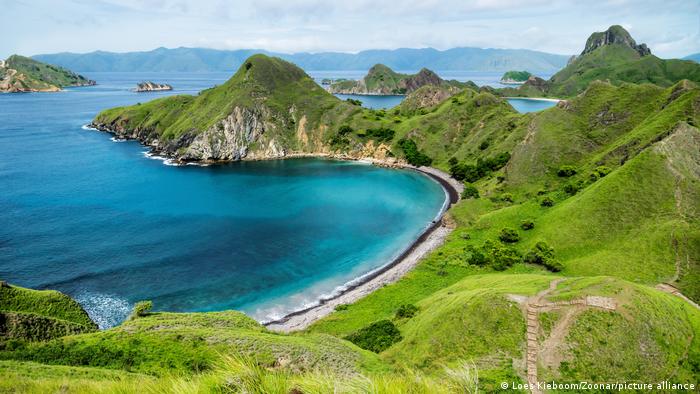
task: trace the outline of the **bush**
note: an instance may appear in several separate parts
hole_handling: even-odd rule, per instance
[[[554,205],[554,200],[551,198],[547,196],[548,197],[544,197],[540,202],[540,205],[543,207],[550,207]]]
[[[464,180],[468,182],[474,182],[480,179],[489,173],[497,170],[503,167],[510,159],[510,152],[503,152],[493,157],[484,159],[482,158],[478,158],[475,164],[457,163],[450,166],[450,175],[458,180]]]
[[[513,202],[513,197],[511,193],[503,193],[500,198],[502,201],[509,202]]]
[[[557,174],[560,177],[570,177],[576,174],[577,172],[576,168],[573,166],[567,165],[563,165],[558,169]]]
[[[576,183],[569,183],[565,185],[563,190],[568,194],[573,196],[574,195],[579,191],[579,185]]]
[[[362,101],[355,99],[350,98],[346,99],[346,101],[351,104],[357,106],[362,106]]]
[[[526,263],[541,265],[552,272],[558,272],[563,269],[563,265],[554,259],[554,249],[544,242],[541,241],[536,243],[532,250],[531,250],[523,257],[523,261]]]
[[[409,139],[403,139],[398,142],[399,146],[403,151],[409,164],[420,167],[421,166],[430,166],[432,163],[432,159],[423,153],[419,151],[416,144],[413,140]]]
[[[592,172],[589,177],[592,182],[596,181],[600,178],[604,177],[612,171],[609,167],[605,166],[597,166]]]
[[[140,301],[136,303],[128,319],[131,320],[148,315],[152,308],[152,301],[146,300],[148,301]]]
[[[349,305],[347,304],[338,304],[340,305],[336,305],[334,309],[336,311],[344,311],[348,309],[349,307]]]
[[[418,308],[415,305],[411,304],[405,304],[400,306],[396,312],[395,316],[397,319],[408,318],[412,318],[418,312]]]
[[[402,337],[397,327],[389,320],[380,320],[369,325],[345,337],[345,339],[353,343],[363,349],[378,353],[382,352],[388,348],[393,344],[400,341]]]
[[[341,135],[345,135],[353,132],[353,130],[350,126],[346,125],[342,125],[338,130],[338,134]]]
[[[516,263],[521,261],[521,256],[516,250],[496,243],[491,241],[486,241],[481,248],[476,248],[470,245],[466,248],[467,254],[467,262],[472,265],[481,266],[489,265],[495,270],[502,271],[515,264]]]
[[[484,150],[488,148],[490,144],[491,143],[487,140],[485,140],[480,143],[479,148],[480,150]]]
[[[448,161],[448,165],[449,163],[450,167],[454,166],[458,164],[458,160],[457,158],[453,156]]]
[[[462,199],[466,199],[471,198],[478,199],[480,196],[477,188],[474,186],[470,184],[465,184],[464,191],[463,189],[462,195]]]
[[[519,241],[519,235],[517,231],[511,228],[503,228],[499,234],[499,238],[502,242],[507,243],[514,243]]]
[[[520,227],[525,231],[533,229],[534,227],[535,226],[533,221],[531,220],[523,220]]]
[[[378,128],[371,128],[367,130],[364,136],[373,138],[379,141],[388,141],[393,139],[395,132],[391,129],[383,127]]]

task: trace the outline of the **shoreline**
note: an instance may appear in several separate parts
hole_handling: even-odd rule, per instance
[[[515,99],[526,100],[541,101],[554,102],[558,103],[558,102],[562,101],[562,99],[558,99],[539,97],[502,97],[505,99]]]
[[[440,211],[433,220],[411,244],[388,263],[362,275],[344,284],[341,290],[331,296],[319,299],[314,305],[295,310],[278,319],[260,322],[261,324],[274,331],[288,332],[302,330],[314,322],[332,313],[336,305],[353,303],[386,285],[397,281],[416,266],[423,257],[443,243],[448,234],[454,229],[442,220],[451,206],[460,200],[464,185],[451,177],[448,173],[433,167],[416,167],[398,160],[383,160],[370,157],[358,157],[342,154],[334,154],[322,152],[290,152],[278,157],[261,158],[257,157],[244,159],[240,161],[281,160],[300,158],[320,158],[333,160],[362,162],[377,166],[399,169],[406,169],[418,172],[439,184],[445,194],[445,200]],[[228,163],[228,161],[217,161],[181,162],[164,155],[154,146],[136,138],[122,137],[118,140],[134,140],[151,149],[147,154],[147,158],[162,158],[164,164],[179,166],[191,164],[206,165],[214,165]],[[114,137],[120,137],[115,131],[102,129],[92,123],[83,126],[84,129],[110,133]]]
[[[397,281],[410,271],[429,253],[443,243],[448,234],[452,232],[453,228],[443,221],[444,215],[451,206],[459,201],[462,185],[442,171],[431,167],[416,167],[404,165],[398,168],[411,169],[421,173],[436,182],[442,187],[446,197],[444,206],[431,224],[400,254],[387,264],[352,281],[341,291],[330,297],[318,300],[317,304],[290,313],[279,319],[262,323],[270,330],[282,332],[291,332],[305,329],[313,323],[333,312],[338,305],[353,303],[386,285]]]

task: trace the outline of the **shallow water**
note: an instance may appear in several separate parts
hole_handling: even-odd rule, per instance
[[[433,220],[444,202],[444,190],[431,179],[409,170],[391,170],[355,163],[309,159],[239,163],[217,167],[169,166],[145,155],[146,149],[135,142],[113,142],[108,134],[82,129],[101,109],[145,101],[170,94],[193,93],[227,80],[227,73],[196,74],[87,73],[100,84],[58,93],[0,94],[0,212],[0,278],[24,287],[60,289],[79,300],[101,327],[113,326],[124,318],[136,300],[152,299],[156,310],[185,311],[240,309],[261,320],[275,318],[329,293],[350,280],[390,261]],[[175,92],[135,93],[130,91],[141,79],[173,84]]]

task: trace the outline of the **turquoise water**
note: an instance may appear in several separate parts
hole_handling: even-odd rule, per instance
[[[344,94],[336,94],[334,95],[342,100],[345,100],[349,98],[361,101],[363,106],[368,108],[377,109],[389,109],[399,105],[405,96],[401,95],[366,95]]]
[[[541,111],[555,106],[558,103],[554,101],[523,98],[509,98],[507,100],[515,110],[521,113],[525,113]]]
[[[357,163],[308,159],[239,163],[217,167],[170,166],[146,156],[146,149],[135,142],[113,142],[108,134],[82,129],[100,109],[146,101],[166,94],[192,93],[226,80],[227,74],[165,74],[93,73],[86,76],[98,80],[99,86],[70,89],[62,93],[0,94],[0,228],[0,278],[25,287],[59,289],[76,298],[102,327],[114,326],[125,317],[136,300],[153,299],[155,310],[186,311],[240,309],[260,320],[273,319],[335,291],[341,285],[390,261],[433,220],[444,202],[444,190],[432,180],[413,171],[385,169]],[[128,91],[141,79],[173,84],[175,92],[138,94]]]

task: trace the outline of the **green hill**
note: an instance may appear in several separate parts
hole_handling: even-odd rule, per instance
[[[529,71],[511,71],[504,73],[500,80],[501,83],[506,84],[517,84],[526,82],[532,75]]]
[[[60,67],[40,62],[33,59],[17,55],[13,55],[4,61],[0,61],[0,92],[47,92],[58,91],[65,87],[94,85],[95,82],[87,79],[82,76]]]
[[[693,61],[674,59],[665,60],[654,56],[645,44],[638,45],[625,29],[620,26],[611,26],[607,31],[594,33],[590,36],[582,53],[570,61],[566,67],[552,76],[544,86],[534,86],[529,82],[519,89],[504,89],[504,95],[564,97],[571,97],[585,90],[590,83],[596,80],[607,81],[616,85],[623,83],[651,83],[664,87],[668,87],[683,79],[700,82],[700,65]]]
[[[357,81],[353,80],[346,80],[337,82],[330,85],[328,89],[331,93],[348,94],[373,95],[399,95],[411,93],[424,86],[431,85],[457,89],[470,85],[467,83],[462,83],[454,80],[446,81],[442,79],[434,72],[425,68],[421,69],[417,74],[406,74],[398,73],[383,64],[376,64],[369,70],[367,75],[362,79]]]
[[[0,342],[13,339],[22,340],[44,340],[71,334],[94,331],[97,327],[80,305],[69,297],[59,292],[50,290],[40,291],[11,286],[4,282],[0,282]]]

